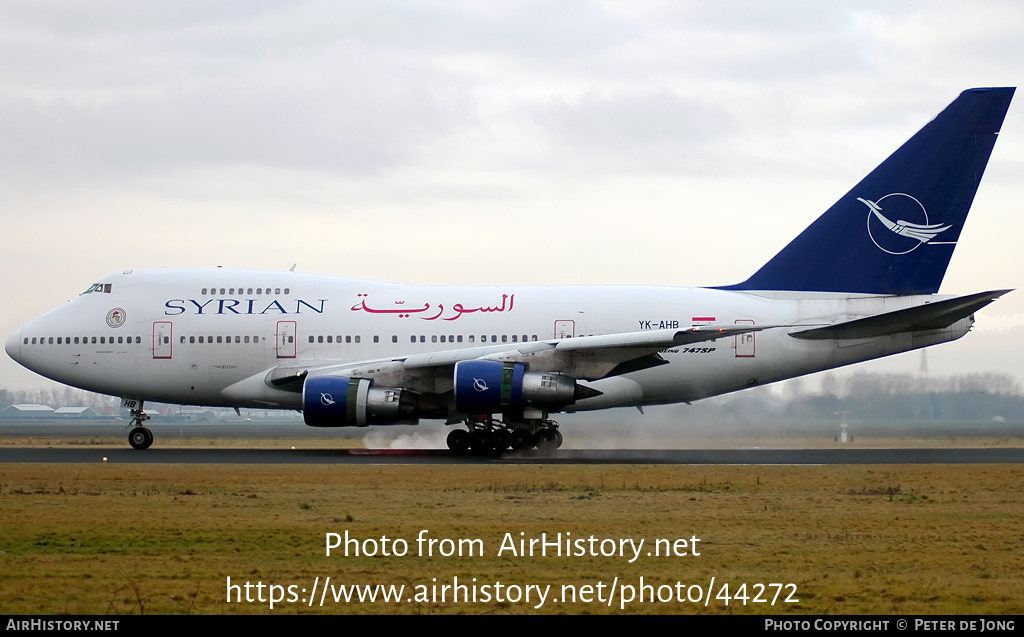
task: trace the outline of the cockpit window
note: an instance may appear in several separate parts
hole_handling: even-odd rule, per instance
[[[85,291],[81,294],[87,294],[96,292],[105,293],[111,293],[112,284],[96,283],[92,285]]]

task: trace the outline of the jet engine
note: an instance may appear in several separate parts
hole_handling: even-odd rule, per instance
[[[321,427],[359,426],[394,424],[415,424],[417,395],[413,392],[399,388],[383,387],[374,387],[371,380],[333,376],[306,378],[303,388],[303,411],[305,423],[310,426]]]
[[[466,414],[513,413],[522,411],[526,406],[548,411],[556,411],[574,403],[578,399],[599,395],[598,391],[577,384],[574,378],[559,373],[543,372],[527,372],[526,364],[484,360],[459,361],[454,368],[454,394],[456,411]]]

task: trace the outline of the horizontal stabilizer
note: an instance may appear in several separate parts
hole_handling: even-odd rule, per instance
[[[874,338],[904,332],[943,329],[983,308],[1010,290],[999,290],[968,295],[836,324],[824,327],[818,327],[790,333],[793,338],[813,340]]]

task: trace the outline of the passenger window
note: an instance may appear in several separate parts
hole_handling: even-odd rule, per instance
[[[314,343],[314,336],[310,335],[308,338],[308,342],[310,343]]]
[[[294,341],[294,340],[293,336],[288,336],[288,343],[293,343]]]
[[[203,335],[198,337],[198,342],[202,344],[203,343],[205,342]]]
[[[473,343],[475,340],[475,336],[473,335],[469,335],[468,340],[469,343]]]
[[[57,337],[57,344],[63,344],[62,341],[62,337]]]
[[[317,339],[318,343],[323,343],[324,341],[322,334],[321,336],[318,336]]]
[[[410,342],[415,343],[416,341],[416,336],[414,335],[410,337]],[[33,344],[35,341],[35,339],[33,339]]]
[[[247,290],[247,294],[250,295],[254,294],[253,293],[253,289],[252,288],[248,288]]]
[[[457,342],[461,343],[463,340],[463,339],[462,335],[458,335],[457,338]]]
[[[183,344],[185,343],[185,338],[184,336],[180,336],[180,343]],[[119,337],[119,341],[120,343],[120,339]]]
[[[220,294],[223,295],[225,294],[225,290],[224,288],[220,288]]]
[[[333,343],[333,336],[329,335],[327,337],[327,343]]]
[[[442,343],[444,343],[446,342],[446,338],[445,335],[441,335],[440,339]]]
[[[105,344],[105,337],[100,337],[100,344]],[[52,343],[52,339],[51,337],[51,341]]]
[[[52,344],[54,343],[54,339],[53,337],[49,337],[48,340],[48,344]]]
[[[538,340],[537,335],[533,335],[532,337],[532,341],[536,341]]]
[[[241,343],[241,337],[236,335],[234,338],[234,342],[237,344]]]
[[[352,339],[350,335],[345,337],[345,342],[347,343],[351,343],[352,341]]]
[[[123,342],[123,337],[118,337],[118,344],[122,344]],[[182,344],[184,341],[184,337],[181,337],[182,341],[181,339]]]
[[[508,341],[508,339],[507,335],[502,335],[501,340],[504,343]]]
[[[275,288],[275,294],[279,294],[281,293],[281,289],[279,288]]]
[[[245,336],[244,339],[244,343],[248,344],[250,342],[250,338],[249,336]]]
[[[201,294],[204,295],[208,294],[207,293],[207,288],[202,288]]]
[[[163,339],[164,344],[169,344],[169,337],[166,337],[166,335]]]
[[[513,343],[517,342],[518,338],[518,336],[516,335],[512,335],[512,341]]]
[[[217,336],[216,338],[216,342],[218,343],[222,343],[222,338],[221,336]]]
[[[377,335],[376,334],[373,338],[373,342],[376,343],[380,342],[379,341],[379,336]]]
[[[259,342],[259,338],[258,336],[254,336],[253,339],[253,343],[257,343]]]
[[[397,335],[393,335],[392,337],[392,341],[393,343],[397,343],[398,342],[398,338]]]
[[[262,288],[257,288],[256,293],[257,295],[261,295],[262,293]]]
[[[284,293],[285,295],[289,295],[290,293],[290,288],[284,288]]]
[[[229,291],[229,295],[234,295],[235,290],[234,288],[230,288]]]
[[[438,341],[437,335],[432,335],[431,340],[434,344],[435,343]]]
[[[497,341],[497,335],[492,335],[491,337],[491,341],[492,343],[496,343]]]
[[[79,344],[79,337],[74,337],[74,344]],[[27,343],[27,338],[26,341]]]
[[[360,343],[360,336],[358,335],[356,335],[354,339],[355,341],[355,343]]]
[[[32,339],[32,344],[37,344],[37,340],[34,336]]]
[[[425,341],[425,336],[423,335],[422,334],[419,338],[420,343],[424,343]]]
[[[96,344],[97,342],[97,337],[91,337],[91,344]]]
[[[189,342],[190,344],[194,344],[196,342],[195,337],[196,336],[190,336],[189,338]]]

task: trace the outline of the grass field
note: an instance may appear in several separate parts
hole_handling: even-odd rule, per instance
[[[108,465],[0,465],[0,613],[454,613],[618,613],[625,589],[618,588],[614,604],[561,600],[561,585],[580,586],[613,583],[682,586],[715,584],[710,602],[628,603],[625,612],[684,613],[950,613],[999,614],[1024,612],[1024,467],[1013,465],[823,466],[381,466],[347,465],[298,466]],[[329,576],[332,584],[406,585],[404,597],[412,600],[414,587],[461,583],[551,586],[546,603],[486,602],[416,601],[399,604],[334,602],[329,593],[323,607],[301,603],[226,603],[226,577],[237,583],[296,585],[296,593]],[[505,532],[515,538],[570,533],[573,538],[646,540],[640,557],[583,557],[496,556]],[[405,538],[411,547],[406,557],[325,557],[325,533],[347,531],[356,538]],[[795,583],[799,603],[759,603],[716,600],[724,582],[732,595],[743,582],[750,597],[758,583]],[[484,556],[417,557],[415,538],[425,528],[433,539],[481,539]],[[655,539],[700,538],[700,556],[646,557]]]

